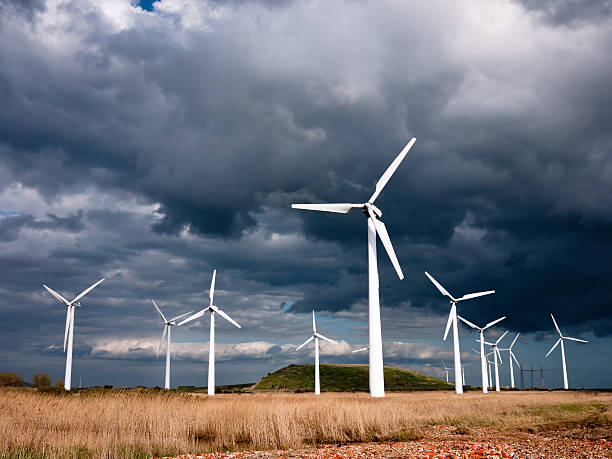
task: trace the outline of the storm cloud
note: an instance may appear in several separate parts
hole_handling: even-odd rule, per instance
[[[376,2],[310,1],[306,2],[161,0],[156,2],[54,0],[22,2],[1,1],[0,6],[0,253],[2,264],[0,310],[13,315],[15,326],[2,325],[2,347],[16,341],[16,353],[60,343],[64,310],[41,290],[42,282],[74,295],[104,275],[107,279],[78,312],[76,338],[92,344],[111,335],[121,343],[144,342],[158,332],[149,298],[158,298],[177,314],[205,303],[212,269],[218,269],[219,298],[245,330],[220,329],[227,342],[288,344],[295,324],[314,308],[327,315],[331,334],[346,333],[346,342],[363,343],[367,295],[366,220],[360,212],[342,215],[290,210],[293,202],[364,202],[371,194],[377,179],[413,135],[418,140],[377,201],[406,277],[400,282],[380,245],[379,264],[384,336],[397,343],[417,338],[402,333],[411,315],[430,328],[427,313],[444,324],[447,303],[422,273],[427,269],[455,295],[494,288],[497,294],[460,306],[478,324],[506,314],[505,328],[535,335],[551,331],[550,311],[573,333],[590,334],[609,344],[612,333],[610,262],[612,258],[612,55],[612,21],[609,2],[546,1]],[[199,327],[190,327],[181,340],[207,339]],[[411,353],[431,366],[434,353]],[[10,366],[19,358],[8,356],[3,365]]]

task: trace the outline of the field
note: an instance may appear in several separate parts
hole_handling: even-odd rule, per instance
[[[425,429],[438,426],[460,434],[485,427],[506,434],[516,432],[558,432],[554,435],[612,440],[610,413],[612,394],[592,392],[508,392],[483,394],[474,392],[458,396],[449,391],[390,393],[383,399],[370,399],[366,394],[330,393],[315,397],[311,394],[265,393],[209,396],[142,389],[85,390],[61,395],[28,389],[0,388],[0,457],[145,457],[231,450],[303,448],[321,444],[358,442],[418,441]]]

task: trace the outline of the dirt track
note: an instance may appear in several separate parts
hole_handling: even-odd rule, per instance
[[[403,457],[412,458],[553,458],[612,458],[612,445],[607,432],[591,431],[552,431],[537,433],[520,432],[506,433],[487,428],[473,428],[468,431],[449,426],[428,426],[421,431],[423,438],[415,441],[397,442],[379,442],[338,445],[325,445],[315,448],[295,450],[260,451],[248,451],[207,454],[194,454],[177,456],[181,459],[210,458],[356,458],[374,457],[395,458]],[[596,438],[601,435],[609,438]]]

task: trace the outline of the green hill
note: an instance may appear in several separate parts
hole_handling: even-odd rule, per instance
[[[337,365],[321,364],[320,369],[321,392],[341,392],[368,391],[369,384],[368,365]],[[289,365],[261,379],[253,389],[257,391],[269,391],[282,390],[291,392],[314,391],[314,365]],[[440,390],[452,389],[454,386],[436,378],[404,369],[392,367],[384,367],[385,391]]]

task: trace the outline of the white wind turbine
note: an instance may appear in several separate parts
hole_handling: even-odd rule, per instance
[[[453,369],[451,368],[453,367],[446,367],[446,366],[443,360],[442,363],[444,370],[446,378],[446,381],[448,384],[449,380],[449,370]]]
[[[457,394],[463,394],[463,387],[461,375],[461,365],[458,332],[457,321],[456,304],[461,301],[495,293],[494,290],[480,292],[467,294],[459,298],[455,298],[426,271],[425,274],[441,293],[449,298],[451,307],[444,335],[443,339],[446,340],[451,326],[452,324],[453,330],[454,364],[455,374],[455,389]]]
[[[462,317],[457,315],[458,318],[472,328],[479,330],[480,353],[481,361],[482,385],[482,392],[487,394],[488,390],[487,387],[486,364],[486,359],[484,347],[485,342],[483,331],[488,328],[505,319],[505,316],[488,323],[483,327],[479,327],[467,320]]]
[[[569,337],[563,336],[555,320],[553,315],[551,314],[552,319],[555,327],[560,337],[546,355],[546,358],[556,348],[559,343],[561,344],[561,350],[562,362],[564,385],[564,389],[569,389],[568,382],[566,365],[565,356],[564,345],[563,340],[570,340],[584,343],[588,343],[588,341],[580,339]]]
[[[369,381],[370,397],[384,397],[384,384],[382,338],[380,316],[379,289],[379,281],[376,251],[376,236],[378,235],[400,279],[404,277],[385,226],[380,219],[382,212],[373,204],[384,188],[415,142],[417,138],[412,138],[387,169],[376,184],[374,192],[366,203],[358,204],[345,203],[325,204],[292,204],[292,208],[340,213],[347,213],[352,209],[361,209],[367,218],[368,238],[369,318]]]
[[[215,305],[213,303],[215,285],[216,269],[213,272],[209,294],[210,301],[209,305],[198,312],[179,323],[179,326],[203,316],[206,311],[210,311],[210,329],[209,352],[208,387],[207,386],[208,395],[215,395],[215,334],[214,330],[215,324],[215,314],[218,314],[232,324],[241,329],[241,326]]]
[[[86,289],[69,302],[62,296],[47,286],[43,284],[43,287],[57,299],[62,302],[67,306],[67,311],[64,342],[64,350],[66,353],[66,344],[68,344],[65,373],[64,384],[65,390],[71,390],[71,384],[72,357],[73,343],[74,317],[74,309],[82,307],[79,300],[105,280],[105,278],[103,278]]]
[[[513,368],[513,358],[519,368],[520,368],[520,365],[514,354],[512,350],[512,348],[518,338],[520,334],[520,332],[519,331],[509,347],[507,348],[499,349],[502,351],[508,351],[509,353],[510,368],[511,388],[515,387]]]
[[[319,338],[323,339],[331,343],[336,344],[336,342],[318,333],[316,329],[315,314],[313,309],[312,321],[313,319],[313,335],[301,345],[296,348],[296,352],[314,339],[315,345],[315,395],[320,395],[320,383],[319,360]]]
[[[499,357],[499,364],[502,365],[502,360],[500,352],[498,346],[499,342],[504,338],[508,331],[505,331],[501,337],[497,339],[495,343],[485,342],[483,343],[492,347],[492,351],[494,356],[494,360],[496,391],[500,391],[499,379],[498,360]]]
[[[170,327],[178,325],[175,321],[187,315],[192,313],[193,311],[188,312],[175,317],[169,320],[167,320],[154,300],[152,298],[152,302],[155,308],[161,317],[164,327],[162,335],[159,346],[157,352],[157,357],[159,357],[164,339],[167,333],[166,369],[165,367],[165,389],[170,389],[170,362],[171,340],[171,331]]]

